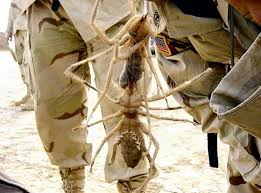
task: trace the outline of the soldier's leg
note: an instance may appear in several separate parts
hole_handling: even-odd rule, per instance
[[[222,79],[218,86],[212,94],[210,104],[213,109],[221,119],[225,119],[240,126],[243,130],[235,130],[234,135],[237,140],[231,145],[228,165],[229,185],[228,193],[255,192],[261,192],[261,153],[260,124],[258,124],[258,112],[260,112],[257,101],[261,99],[257,94],[254,98],[252,93],[257,93],[260,83],[260,71],[261,73],[260,64],[260,34],[259,36],[244,55],[240,59],[226,77]],[[250,155],[251,159],[244,159],[245,156],[241,155],[241,159],[237,160],[238,155],[242,154],[245,150]],[[245,163],[250,163],[255,167],[253,168],[249,167],[249,169]],[[237,144],[237,148],[233,147]],[[242,150],[240,151],[240,146]]]
[[[228,172],[228,188],[227,193],[260,193],[261,191],[261,187],[259,183],[259,185],[254,183],[247,183],[238,171],[230,160],[233,159],[233,156],[229,155],[229,159],[227,164]]]
[[[129,193],[133,190],[139,187],[146,178],[147,172],[147,164],[146,157],[143,156],[137,166],[133,168],[127,167],[127,166],[121,154],[120,146],[118,147],[114,163],[110,165],[108,164],[110,160],[112,154],[113,146],[113,138],[109,140],[109,151],[107,157],[105,168],[105,177],[106,181],[110,182],[118,180],[118,189],[120,193]],[[106,76],[108,72],[109,63],[112,57],[112,53],[111,53],[96,59],[93,63],[96,85],[99,90],[101,90],[104,88],[104,84],[106,80]],[[123,69],[124,65],[124,61],[117,61],[113,68],[113,72],[112,81],[108,93],[112,98],[116,98],[122,94],[122,90],[120,89],[118,84],[120,75]],[[105,116],[115,113],[122,107],[113,103],[105,97],[104,98],[101,103],[101,107],[102,115]],[[108,46],[98,39],[96,39],[87,43],[88,50],[88,54],[93,55],[105,49]],[[116,126],[120,119],[116,117],[115,119],[107,121],[104,124],[107,133]]]
[[[26,100],[25,103],[20,106],[22,110],[33,110],[34,108],[33,96],[34,90],[34,82],[32,74],[32,72],[31,72],[33,67],[32,64],[31,51],[30,53],[29,42],[28,31],[24,30],[22,31],[20,31],[20,32],[24,38],[23,39],[23,48],[24,48],[22,64],[21,65],[23,73],[24,78],[24,82],[26,85],[27,92],[26,96],[28,96],[27,102]]]
[[[20,100],[16,102],[15,103],[16,106],[18,106],[22,104],[26,103],[27,100],[30,99],[29,85],[27,77],[26,71],[28,67],[24,62],[25,45],[26,35],[26,31],[22,30],[18,30],[14,36],[15,48],[15,50],[17,62],[19,66],[20,71],[22,80],[26,86],[27,90],[27,92],[25,96]]]
[[[228,144],[230,147],[230,152],[228,166],[229,176],[228,174],[229,182],[229,193],[254,193],[259,192],[258,188],[260,185],[261,180],[260,157],[260,139],[254,138],[242,130],[227,122],[218,119],[217,115],[212,111],[209,105],[209,96],[225,74],[224,65],[217,63],[212,63],[204,62],[199,55],[191,50],[183,50],[182,52],[174,54],[167,59],[160,53],[157,54],[161,68],[170,86],[174,86],[184,82],[184,79],[191,79],[195,74],[200,73],[201,70],[207,67],[213,68],[213,74],[195,83],[189,88],[182,92],[177,93],[175,96],[178,102],[184,105],[184,109],[194,117],[202,126],[202,130],[206,132],[217,132],[222,142]]]
[[[228,168],[227,172],[228,178],[228,189],[227,193],[261,193],[261,169],[260,165],[261,153],[261,140],[255,137],[240,129],[235,127],[234,129],[227,129],[221,128],[220,139],[225,143],[230,144],[230,150],[228,160],[227,168]]]
[[[260,138],[254,137],[236,126],[221,119],[217,119],[217,114],[210,123],[212,124],[208,127],[217,128],[221,141],[229,145],[230,147],[228,162],[228,182],[229,186],[228,191],[230,193],[252,193],[261,192],[260,185],[261,187],[260,146]],[[206,60],[225,63],[230,60],[230,50],[230,46],[228,38],[228,33],[224,30],[221,30],[197,36],[191,36],[189,38],[195,48],[202,57]],[[225,100],[233,101],[231,95],[229,95],[229,90],[232,93],[237,93],[233,87],[242,88],[242,93],[248,93],[260,80],[259,76],[257,75],[250,81],[246,75],[242,80],[248,82],[243,86],[238,86],[240,82],[235,78],[231,86],[226,86],[227,89],[224,94],[220,91],[220,103],[227,108],[230,107],[228,102]],[[245,51],[235,39],[235,58],[242,60],[243,56],[242,55]],[[247,58],[249,59],[253,69],[255,65],[253,65],[256,58],[256,54],[253,54]],[[238,92],[237,95],[235,104],[240,104],[240,99],[246,97]],[[258,74],[258,70],[256,69],[254,73]],[[252,75],[248,70],[241,73],[247,72]],[[218,41],[215,40],[218,36]],[[244,63],[245,67],[246,63]]]
[[[91,156],[91,145],[86,143],[86,138],[87,132],[85,127],[83,127],[82,122],[86,116],[86,103],[87,105],[86,91],[82,85],[65,76],[64,71],[72,64],[86,57],[86,45],[74,27],[61,6],[57,12],[52,12],[51,5],[48,1],[42,1],[37,1],[29,8],[27,13],[30,36],[30,43],[34,69],[34,77],[36,85],[35,95],[36,99],[35,111],[36,115],[37,128],[45,150],[50,158],[52,164],[59,166],[63,182],[63,187],[65,192],[82,193],[84,188],[84,166],[89,164]],[[78,69],[79,76],[84,76],[88,82],[89,76],[88,66],[86,64],[83,69]]]

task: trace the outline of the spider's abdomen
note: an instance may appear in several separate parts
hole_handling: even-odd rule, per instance
[[[122,133],[121,142],[121,152],[125,162],[126,163],[128,167],[134,168],[138,164],[141,159],[144,142],[142,134],[138,134],[138,135],[133,131],[130,129],[128,130],[125,131],[127,132]]]

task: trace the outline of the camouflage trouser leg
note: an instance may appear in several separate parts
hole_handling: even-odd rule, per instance
[[[37,1],[28,9],[28,20],[31,46],[37,92],[36,94],[37,100],[36,113],[37,125],[39,133],[45,149],[52,163],[61,167],[76,167],[90,164],[91,152],[91,145],[86,143],[86,128],[82,127],[82,122],[86,116],[86,107],[87,99],[84,87],[78,83],[65,76],[64,72],[69,65],[89,56],[93,55],[104,49],[108,46],[97,39],[85,43],[73,25],[61,6],[57,12],[52,12],[49,1]],[[146,173],[146,163],[143,158],[138,165],[133,169],[127,167],[123,160],[119,151],[116,157],[114,164],[110,166],[106,163],[105,174],[107,181],[119,180],[128,180],[130,177]],[[99,58],[92,62],[95,74],[96,85],[99,89],[103,88],[108,70],[108,66],[113,53],[111,53]],[[101,104],[103,116],[114,113],[119,110],[119,106],[113,104],[105,99]],[[76,71],[76,74],[87,80],[91,79],[90,78],[88,63]],[[113,81],[118,81],[119,74],[123,66],[121,62],[116,62],[113,74]],[[105,122],[106,132],[110,131],[117,123],[117,120]],[[111,84],[109,94],[114,96],[119,94],[118,89]],[[110,140],[108,157],[110,155],[112,145]]]
[[[210,67],[214,70],[207,76],[206,76],[194,83],[188,88],[174,95],[175,99],[181,104],[183,105],[185,110],[194,117],[194,119],[202,125],[202,130],[205,132],[211,132],[218,133],[221,141],[229,145],[230,147],[230,152],[228,160],[228,176],[229,186],[228,193],[254,193],[261,192],[257,189],[261,184],[260,155],[261,151],[260,146],[261,140],[254,137],[232,124],[218,119],[217,115],[212,111],[209,105],[209,97],[217,85],[225,74],[225,69],[223,64],[206,62],[196,53],[192,50],[186,50],[182,52],[167,58],[158,52],[157,55],[159,61],[159,65],[164,76],[170,86],[178,85],[185,81],[190,79]]]
[[[33,93],[33,83],[30,70],[31,62],[31,57],[29,47],[27,31],[23,30],[18,30],[14,36],[15,46],[15,50],[17,62],[19,65],[19,67],[22,79],[27,88],[27,95],[29,95]]]
[[[253,183],[246,183],[244,179],[242,177],[235,165],[234,163],[233,165],[233,160],[235,160],[232,153],[229,154],[228,165],[228,180],[229,184],[228,188],[227,193],[259,193],[261,192],[260,173],[256,172],[257,174],[257,180],[259,175],[259,185],[255,183],[258,183],[257,181]],[[261,148],[261,142],[259,139],[259,145],[256,141],[256,145],[260,148]],[[250,148],[249,148],[251,145],[250,142],[247,148],[250,150]],[[259,152],[257,152],[260,156],[261,151],[260,151],[261,149],[259,149]],[[229,152],[233,152],[233,148],[229,148],[232,150]],[[250,178],[252,173],[253,172],[250,172]]]
[[[229,179],[231,185],[229,188],[229,192],[235,193],[248,192],[261,192],[261,167],[260,163],[261,157],[261,134],[260,109],[261,99],[260,95],[261,69],[260,61],[261,57],[261,35],[259,35],[255,41],[245,54],[240,59],[233,68],[222,80],[212,94],[210,102],[212,109],[216,112],[220,119],[224,119],[237,125],[242,129],[240,133],[247,133],[242,131],[243,130],[250,133],[248,140],[244,139],[238,132],[235,132],[239,141],[245,141],[242,146],[256,159],[249,160],[245,160],[255,166],[253,169],[254,172],[246,173],[251,167],[242,172],[240,169],[244,166],[238,162],[234,166],[228,167],[229,173],[233,176],[238,176]],[[229,158],[229,162],[233,163],[235,159],[232,152]],[[232,146],[230,151],[236,153],[234,148]],[[250,182],[249,184],[245,184],[244,179]],[[240,173],[235,173],[235,171],[241,171]],[[244,178],[240,177],[243,173]],[[256,175],[252,175],[255,171]],[[256,136],[254,138],[250,135]]]

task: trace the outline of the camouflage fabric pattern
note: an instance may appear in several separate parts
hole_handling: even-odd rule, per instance
[[[96,0],[80,0],[76,4],[74,0],[59,0],[72,22],[86,43],[87,42],[96,37],[97,34],[94,32],[90,25],[91,19],[91,9],[92,11]],[[104,30],[108,29],[119,22],[130,14],[129,5],[125,0],[117,0],[119,1],[110,0],[103,1],[97,13],[96,23]],[[37,0],[25,0],[21,1],[22,7],[22,13],[31,6]],[[52,0],[47,0],[49,1],[45,1],[44,0],[45,4],[49,4],[53,2]],[[59,20],[59,17],[55,18]]]
[[[36,118],[38,131],[44,147],[52,163],[62,168],[71,168],[88,165],[90,162],[92,151],[92,144],[86,143],[87,131],[82,122],[86,118],[87,110],[87,100],[86,91],[83,85],[65,76],[64,71],[72,64],[87,57],[100,52],[109,47],[100,40],[94,38],[86,43],[73,24],[63,7],[60,7],[56,13],[51,10],[51,4],[46,0],[41,1],[37,1],[27,10],[31,49],[34,67],[34,77],[36,84]],[[119,147],[114,164],[110,165],[106,161],[105,172],[106,181],[110,182],[116,180],[129,180],[131,177],[147,173],[147,163],[143,157],[137,166],[133,169],[126,166],[120,152]],[[92,61],[95,76],[96,85],[99,90],[103,89],[112,53],[111,53]],[[104,116],[117,112],[120,107],[105,98],[101,104],[102,115]],[[89,64],[87,63],[73,72],[84,80],[90,81],[90,77]],[[113,82],[117,82],[123,67],[123,62],[116,62],[113,74]],[[116,84],[110,84],[109,95],[114,98],[121,94]],[[103,123],[108,133],[119,121],[115,119]],[[113,138],[109,142],[109,147],[108,158],[112,152]],[[114,29],[120,27],[117,25],[112,27],[113,30],[107,30],[111,34],[115,33]]]

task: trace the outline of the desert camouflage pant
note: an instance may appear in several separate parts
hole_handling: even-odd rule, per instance
[[[228,161],[228,183],[229,181],[228,193],[261,193],[261,170],[260,166],[261,144],[261,139],[254,137],[238,127],[228,122],[219,119],[217,115],[213,112],[209,105],[211,94],[221,80],[226,75],[225,65],[217,62],[224,62],[225,63],[229,58],[224,55],[215,62],[205,62],[195,50],[199,51],[199,53],[207,53],[209,58],[214,61],[216,53],[221,53],[229,50],[229,46],[226,41],[222,42],[222,38],[216,33],[209,33],[206,35],[200,35],[187,39],[169,39],[169,45],[175,45],[175,47],[169,48],[175,53],[171,56],[164,56],[164,53],[157,49],[157,55],[160,68],[169,86],[174,87],[188,80],[201,73],[208,68],[212,68],[212,72],[208,76],[204,76],[199,80],[195,82],[188,88],[174,95],[174,98],[182,105],[187,112],[193,116],[195,120],[201,124],[203,132],[218,133],[221,141],[229,145],[230,149]],[[236,56],[240,57],[240,53],[236,47]],[[216,46],[212,54],[213,45],[219,45],[221,46]],[[207,47],[204,42],[212,46]],[[227,49],[222,50],[223,46]]]
[[[36,85],[36,105],[35,109],[36,115],[37,128],[44,147],[52,163],[61,167],[68,168],[89,165],[92,152],[92,144],[86,143],[87,131],[85,127],[82,123],[86,117],[87,111],[87,99],[86,90],[83,85],[65,76],[64,72],[70,65],[88,57],[96,54],[109,47],[106,44],[97,38],[85,43],[61,6],[57,12],[52,11],[49,1],[37,1],[27,10],[31,49],[34,67],[34,74]],[[124,161],[118,148],[115,161],[112,165],[109,165],[107,160],[105,168],[105,175],[106,181],[123,180],[129,180],[131,177],[147,173],[147,163],[143,157],[137,166],[133,169],[128,167]],[[95,77],[96,85],[99,90],[103,90],[110,61],[112,57],[112,52],[92,61]],[[105,98],[101,104],[102,115],[105,116],[117,112],[120,107]],[[89,62],[85,65],[74,71],[78,76],[90,82]],[[115,64],[113,75],[113,82],[118,82],[120,73],[124,63],[120,61]],[[121,94],[115,84],[110,84],[109,95],[114,98]],[[117,119],[104,122],[107,133],[118,123]],[[109,148],[108,157],[111,157],[113,141],[109,140]],[[113,33],[113,29],[118,27],[113,26],[109,33]]]
[[[27,95],[29,95],[33,94],[34,87],[31,72],[32,65],[32,61],[29,47],[28,32],[25,30],[19,30],[14,34],[15,50],[15,51],[17,62],[19,65],[19,67],[22,79],[27,88]]]

